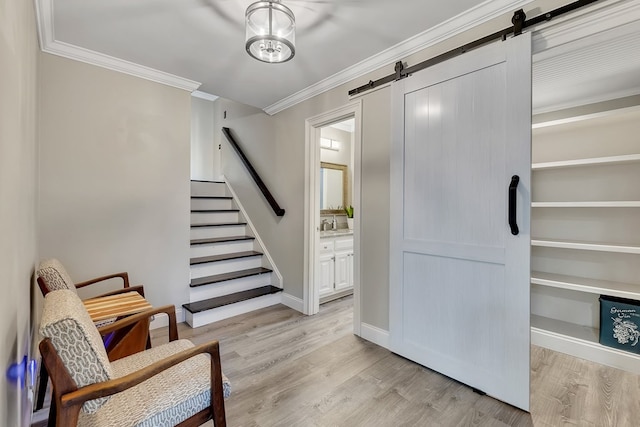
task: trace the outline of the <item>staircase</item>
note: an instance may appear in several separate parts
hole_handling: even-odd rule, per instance
[[[192,327],[198,327],[230,317],[279,303],[281,299],[280,281],[249,222],[243,213],[240,205],[234,198],[230,189],[224,182],[200,181],[191,181],[191,277],[189,303],[183,304],[186,322]]]

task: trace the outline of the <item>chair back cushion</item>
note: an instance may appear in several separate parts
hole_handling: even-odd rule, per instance
[[[56,290],[48,293],[45,298],[43,313],[40,326],[40,334],[50,339],[64,365],[78,387],[82,387],[114,378],[114,374],[100,335],[91,319],[82,302],[74,291],[68,290]],[[106,397],[86,402],[83,406],[83,411],[90,413],[97,411],[110,398]]]
[[[56,259],[47,259],[40,263],[37,273],[45,282],[49,290],[50,291],[66,289],[76,292],[76,289],[74,283],[68,274],[61,262]]]

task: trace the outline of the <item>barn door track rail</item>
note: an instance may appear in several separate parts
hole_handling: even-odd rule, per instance
[[[357,95],[379,86],[408,77],[412,74],[421,70],[463,54],[474,49],[499,39],[504,40],[511,34],[517,36],[521,34],[524,29],[536,25],[540,23],[549,21],[556,17],[566,14],[596,2],[599,0],[578,0],[527,20],[525,12],[521,9],[515,12],[512,18],[513,26],[501,30],[429,59],[409,67],[405,67],[401,60],[395,63],[394,73],[374,81],[372,80],[366,84],[351,90],[348,92],[349,96]]]

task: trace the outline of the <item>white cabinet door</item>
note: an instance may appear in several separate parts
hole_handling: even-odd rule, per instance
[[[334,289],[334,259],[333,253],[320,255],[319,260],[319,292],[320,296],[332,293]]]
[[[348,283],[348,287],[353,287],[354,283],[354,256],[353,252],[350,252],[347,261],[348,274],[347,272]]]
[[[531,36],[526,33],[472,51],[424,70],[393,84],[393,134],[391,163],[390,316],[390,344],[393,351],[524,410],[529,408],[530,296],[529,284],[530,246],[531,88]],[[512,234],[508,217],[514,212],[519,234]],[[509,192],[513,175],[519,176],[519,185]]]
[[[351,271],[350,264],[352,261],[352,252],[336,252],[335,257],[335,291],[340,290],[348,288],[352,286],[352,281],[350,278]]]

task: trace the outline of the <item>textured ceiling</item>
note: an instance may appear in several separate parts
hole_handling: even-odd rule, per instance
[[[282,0],[294,12],[297,21],[296,56],[285,64],[264,64],[249,57],[244,48],[244,12],[252,0],[56,0],[52,4],[56,40],[203,83],[199,90],[263,108],[324,79],[480,4],[482,0]],[[493,3],[509,4],[505,0]]]
[[[640,94],[640,21],[635,21],[575,41],[569,44],[544,52],[543,59],[534,63],[533,70],[533,102],[534,110],[539,112],[593,103],[632,95]]]
[[[265,64],[250,58],[244,47],[244,11],[254,0],[54,0],[36,0],[40,5],[47,4],[51,9],[49,24],[55,41],[157,70],[202,83],[198,90],[265,109],[300,91],[331,78],[357,64],[420,34],[442,28],[452,29],[453,23],[476,24],[486,18],[479,11],[495,10],[507,13],[531,0],[449,0],[282,0],[294,13],[297,19],[296,56],[285,64]],[[640,93],[640,19],[628,24],[574,41],[534,57],[533,80],[533,108],[539,112]],[[636,0],[607,0],[611,4],[633,4]]]

